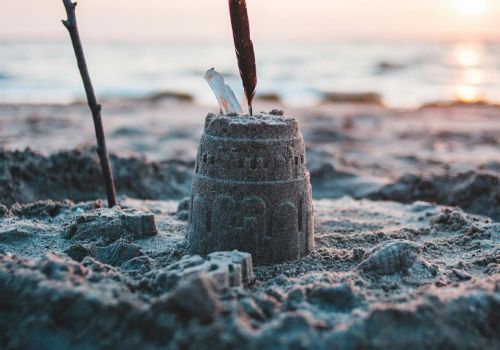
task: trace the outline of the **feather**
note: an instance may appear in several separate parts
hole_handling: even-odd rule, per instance
[[[234,41],[239,69],[249,108],[249,113],[252,114],[252,104],[257,83],[257,78],[255,56],[253,45],[250,36],[249,19],[245,0],[229,0],[230,14]]]
[[[234,113],[241,114],[242,112],[241,107],[232,90],[225,82],[223,76],[212,68],[206,72],[205,79],[208,83],[212,89],[219,103],[220,108],[223,113],[227,114]]]

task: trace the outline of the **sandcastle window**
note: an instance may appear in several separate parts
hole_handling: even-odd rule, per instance
[[[301,164],[304,164],[305,162],[304,155],[302,155],[300,156],[301,160]]]
[[[188,218],[189,222],[193,223],[193,218],[191,212],[191,211],[193,207],[193,204],[194,198],[192,194],[190,200],[189,213],[190,213]]]
[[[207,222],[206,226],[207,228],[207,232],[211,232],[211,214],[210,210],[207,210],[206,213],[207,218]]]
[[[263,160],[263,166],[266,170],[269,166],[269,161],[267,158]]]
[[[298,166],[299,162],[299,158],[297,155],[295,158],[295,166]]]
[[[210,159],[210,162],[212,165],[215,164],[215,156],[212,156],[208,159]]]
[[[258,159],[255,158],[251,159],[250,165],[251,169],[256,169],[257,167],[257,160]]]
[[[298,212],[298,230],[301,231],[303,230],[303,200],[301,199],[299,203]]]
[[[207,161],[207,154],[203,154],[203,163],[206,163]]]

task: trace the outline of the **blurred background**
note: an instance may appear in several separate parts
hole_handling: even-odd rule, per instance
[[[344,1],[322,0],[247,0],[258,67],[258,95],[281,98],[289,105],[305,106],[316,103],[330,93],[379,93],[387,105],[394,107],[415,107],[427,102],[456,100],[464,102],[500,101],[500,0],[427,0],[411,1],[389,0],[354,0]],[[102,98],[138,98],[168,92],[190,95],[198,102],[214,104],[214,99],[203,77],[206,70],[214,67],[225,75],[232,88],[242,97],[241,83],[238,76],[226,0],[166,0],[118,1],[80,0],[77,15],[91,73],[98,96]],[[60,22],[65,16],[62,1],[36,1],[2,0],[0,14],[0,103],[46,102],[63,103],[85,98],[67,32]]]

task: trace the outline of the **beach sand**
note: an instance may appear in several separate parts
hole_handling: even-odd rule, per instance
[[[214,274],[199,267],[195,275],[185,273],[182,265],[203,266],[203,259],[185,258],[186,209],[182,200],[189,195],[195,157],[206,114],[218,110],[187,101],[163,100],[104,101],[103,116],[120,202],[125,209],[148,210],[155,214],[158,235],[107,235],[99,225],[81,228],[82,235],[68,235],[99,213],[116,214],[102,208],[104,193],[90,115],[86,104],[56,105],[0,105],[0,218],[0,348],[30,348],[238,348],[242,349],[309,348],[319,349],[400,348],[499,348],[500,336],[500,107],[484,104],[468,105],[428,106],[413,110],[397,110],[374,104],[331,103],[305,108],[282,106],[278,102],[258,101],[253,110],[283,109],[298,120],[307,145],[307,159],[313,187],[316,249],[311,255],[287,263],[254,267],[255,279],[243,287],[222,286]]]

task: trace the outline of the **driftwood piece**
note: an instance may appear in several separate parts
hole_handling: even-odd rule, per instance
[[[77,3],[70,0],[62,0],[67,14],[67,19],[62,22],[67,29],[70,35],[78,66],[84,86],[87,98],[88,104],[92,114],[97,142],[97,151],[102,169],[107,194],[107,198],[109,207],[113,207],[117,205],[116,193],[112,170],[106,145],[104,131],[101,114],[101,105],[97,103],[95,94],[89,74],[83,49],[78,30],[75,10]]]

